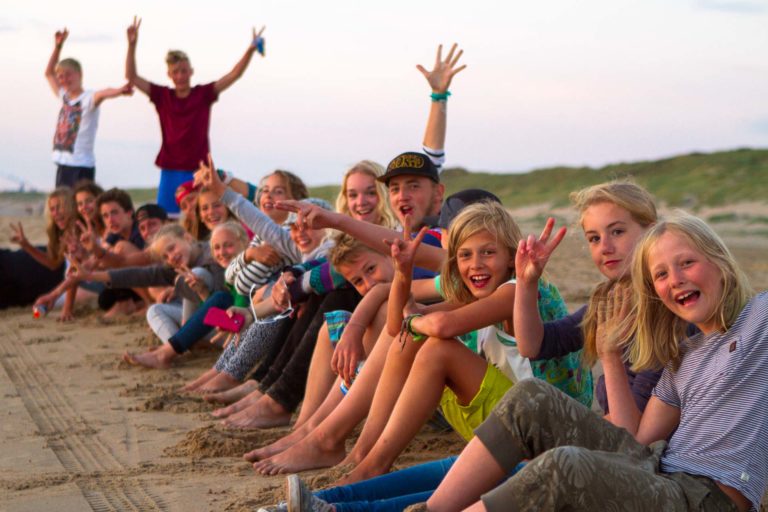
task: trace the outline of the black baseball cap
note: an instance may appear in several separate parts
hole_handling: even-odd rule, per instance
[[[142,206],[136,210],[135,217],[138,222],[146,219],[153,218],[159,219],[163,221],[167,221],[168,217],[166,210],[157,204],[153,203],[147,203]]]
[[[453,194],[446,198],[442,206],[439,217],[437,221],[437,226],[443,229],[447,230],[451,222],[461,210],[474,203],[485,202],[496,202],[501,204],[501,200],[494,194],[485,190],[479,189],[466,189]]]
[[[423,176],[429,178],[439,184],[439,174],[436,167],[426,154],[415,152],[405,152],[394,158],[389,164],[385,174],[377,178],[378,181],[388,184],[389,180],[396,176],[403,175],[408,175]]]

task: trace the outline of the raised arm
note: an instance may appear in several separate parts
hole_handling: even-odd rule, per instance
[[[300,226],[314,229],[331,228],[342,231],[354,237],[378,252],[389,255],[391,250],[384,240],[393,240],[402,236],[399,232],[385,227],[354,219],[347,215],[329,211],[307,203],[291,200],[286,200],[275,203],[277,208],[298,213],[298,221]],[[437,247],[421,244],[416,253],[414,261],[415,266],[438,272],[445,257],[445,251]]]
[[[564,237],[567,229],[562,226],[550,241],[555,219],[549,218],[539,238],[532,235],[519,243],[515,258],[515,267],[517,283],[514,304],[514,331],[520,353],[523,357],[536,358],[540,351],[544,332],[543,323],[539,313],[538,304],[538,283],[549,258]]]
[[[132,25],[128,27],[127,34],[128,46],[126,60],[126,79],[134,86],[146,95],[150,95],[150,83],[145,79],[138,75],[135,56],[139,30],[141,19],[134,16]]]
[[[410,215],[406,215],[402,238],[396,238],[389,240],[390,250],[395,269],[395,273],[390,290],[388,303],[386,327],[389,336],[395,336],[400,332],[404,316],[404,309],[411,298],[411,286],[415,255],[427,230],[423,227],[412,241],[407,233],[410,231]]]
[[[42,251],[29,242],[24,232],[21,222],[15,224],[11,223],[10,226],[12,230],[11,241],[18,244],[22,249],[40,264],[51,270],[55,270],[61,265],[61,261],[58,262],[45,251]]]
[[[59,95],[59,85],[56,79],[56,74],[55,70],[60,58],[60,53],[64,43],[68,36],[68,31],[66,27],[64,29],[55,33],[54,44],[54,48],[47,64],[45,72],[45,76],[54,94],[58,97]]]
[[[265,27],[263,27],[257,32],[254,26],[253,31],[252,40],[244,54],[231,71],[215,82],[214,89],[217,94],[221,93],[228,88],[243,75],[250,62],[254,52],[259,51],[263,58],[264,54],[264,38],[262,37]]]
[[[444,150],[447,124],[447,99],[452,78],[466,67],[466,65],[456,66],[463,53],[463,49],[456,52],[458,45],[454,43],[445,59],[442,59],[442,45],[439,45],[433,70],[428,71],[422,65],[416,65],[418,69],[426,79],[432,90],[432,101],[425,131],[423,145],[427,151],[434,152],[436,157],[441,158]]]
[[[94,92],[94,107],[98,107],[104,100],[115,98],[121,96],[129,96],[133,94],[133,88],[130,82],[118,88],[107,88]]]

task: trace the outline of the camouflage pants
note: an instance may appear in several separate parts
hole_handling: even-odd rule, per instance
[[[659,459],[666,445],[661,441],[648,447],[640,444],[625,430],[609,423],[584,406],[553,387],[537,379],[527,379],[513,386],[482,425],[476,431],[476,435],[504,469],[509,472],[523,459],[531,460],[522,470],[492,491],[481,497],[488,511],[541,510],[676,511],[738,511],[735,505],[711,479],[682,473],[666,474],[659,472]]]

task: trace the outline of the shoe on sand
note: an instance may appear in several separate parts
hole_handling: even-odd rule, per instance
[[[286,486],[287,484],[287,508],[288,512],[334,512],[335,508],[323,500],[314,496],[297,474],[292,474],[287,477]]]

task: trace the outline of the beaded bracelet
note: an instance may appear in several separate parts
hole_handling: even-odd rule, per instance
[[[399,341],[401,345],[401,352],[403,349],[407,338],[407,334],[411,336],[414,342],[421,342],[428,338],[425,334],[419,333],[413,329],[412,322],[414,318],[424,316],[421,314],[418,313],[409,315],[403,319],[399,336]]]
[[[442,101],[447,101],[448,97],[452,95],[450,91],[446,91],[442,93],[432,92],[430,96],[433,102]]]

